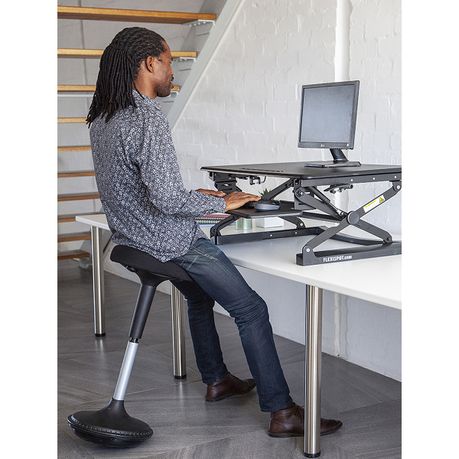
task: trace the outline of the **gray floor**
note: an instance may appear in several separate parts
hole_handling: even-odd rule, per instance
[[[138,284],[106,273],[107,336],[96,340],[92,330],[91,273],[80,269],[74,261],[59,262],[59,305],[58,420],[59,458],[153,458],[170,459],[303,458],[303,438],[274,439],[265,434],[270,415],[259,410],[256,393],[211,404],[204,402],[205,387],[200,380],[187,329],[187,380],[179,381],[172,377],[170,296],[157,293],[138,353],[127,395],[126,408],[130,414],[147,422],[154,430],[153,438],[136,448],[120,450],[107,449],[77,438],[67,426],[66,417],[75,410],[102,408],[111,397],[126,344],[132,309],[137,297]],[[340,418],[345,425],[338,433],[322,438],[322,458],[401,458],[401,388],[399,382],[333,357],[323,354],[322,376],[322,416]],[[303,346],[276,336],[276,344],[293,399],[303,405]],[[216,313],[216,320],[226,364],[231,372],[240,377],[250,377],[237,330],[232,320]]]

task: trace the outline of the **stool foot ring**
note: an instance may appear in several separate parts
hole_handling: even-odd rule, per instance
[[[138,445],[152,436],[153,432],[151,428],[144,422],[129,415],[124,408],[124,401],[112,399],[110,403],[104,408],[98,411],[81,411],[70,415],[67,419],[69,425],[73,430],[77,436],[86,440],[104,445],[104,446],[121,448],[132,447]]]

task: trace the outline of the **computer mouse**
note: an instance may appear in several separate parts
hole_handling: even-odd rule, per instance
[[[261,200],[256,202],[255,201],[254,207],[256,210],[261,211],[270,211],[277,210],[281,207],[279,201],[275,201],[273,200],[267,201]]]

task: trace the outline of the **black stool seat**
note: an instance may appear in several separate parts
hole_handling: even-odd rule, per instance
[[[138,271],[146,273],[150,273],[160,277],[184,281],[192,281],[187,272],[178,265],[172,262],[162,262],[145,252],[125,245],[116,245],[111,253],[110,259],[113,261],[121,264],[131,271]]]

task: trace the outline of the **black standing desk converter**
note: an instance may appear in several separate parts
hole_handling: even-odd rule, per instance
[[[385,230],[367,222],[362,218],[397,194],[401,188],[401,165],[387,165],[363,164],[357,167],[339,167],[329,168],[305,167],[305,162],[291,162],[289,163],[275,163],[215,166],[205,166],[200,169],[208,171],[218,190],[228,193],[241,190],[237,185],[237,179],[249,180],[251,184],[262,183],[261,178],[266,176],[285,177],[286,181],[265,195],[263,199],[270,200],[291,187],[295,201],[280,201],[280,209],[273,211],[258,211],[254,208],[244,207],[228,212],[229,216],[211,228],[211,236],[217,244],[310,235],[315,236],[304,245],[301,253],[296,254],[296,263],[301,266],[401,254],[401,241],[392,241],[392,236]],[[384,192],[355,210],[347,212],[337,208],[324,193],[334,193],[352,189],[355,185],[375,182],[388,182],[391,186]],[[261,218],[276,216],[296,225],[294,229],[223,235],[221,229],[241,218]],[[332,250],[314,251],[317,247],[329,239],[352,243],[355,247]],[[365,239],[338,233],[349,226],[354,226],[374,236],[379,239]],[[319,226],[306,228],[304,223],[299,217],[339,223],[333,227]],[[327,187],[322,191],[318,190],[321,185]]]

